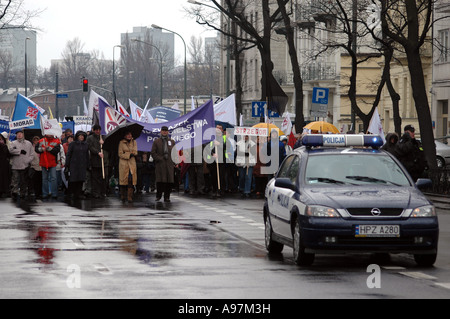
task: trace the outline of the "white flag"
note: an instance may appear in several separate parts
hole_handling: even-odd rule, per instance
[[[42,116],[40,117],[41,125],[41,131],[42,135],[50,135],[55,137],[56,138],[61,138],[62,133],[62,129],[58,122],[58,120],[54,119],[46,119]]]
[[[131,118],[135,120],[140,120],[141,117],[143,113],[143,109],[141,108],[130,99],[129,100],[130,110],[131,114]]]
[[[194,96],[191,96],[191,111],[192,111],[196,108],[195,105]]]
[[[380,135],[380,136],[383,140],[384,144],[386,142],[384,133],[380,117],[378,112],[378,108],[376,108],[374,112],[367,131],[369,133],[375,134],[376,135]]]
[[[283,116],[283,121],[280,128],[285,134],[286,136],[290,135],[290,134],[292,130],[292,122],[290,116],[288,112],[286,112],[284,118]]]
[[[243,114],[241,112],[240,117],[240,124],[239,124],[242,128],[244,125]]]
[[[107,104],[109,105],[109,104],[106,99],[95,92],[91,89],[88,105],[88,116],[93,119],[94,109],[97,113],[98,111],[99,104],[98,100],[101,99]]]
[[[128,117],[130,117],[130,115],[127,111],[125,107],[117,100],[116,99],[117,104],[117,108],[120,113]]]
[[[228,97],[214,106],[215,120],[221,122],[228,123],[235,126],[237,125],[236,112],[235,94],[233,94]]]
[[[172,106],[172,109],[179,110],[179,105],[180,104],[176,103]]]
[[[84,116],[88,116],[89,112],[87,106],[85,98],[83,96],[84,110],[83,112]]]

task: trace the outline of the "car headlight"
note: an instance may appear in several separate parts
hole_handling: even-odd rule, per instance
[[[435,207],[431,205],[427,205],[429,206],[425,206],[414,209],[411,215],[411,217],[417,218],[424,217],[435,217],[436,215]]]
[[[339,213],[334,209],[329,207],[321,206],[307,206],[306,209],[306,214],[307,216],[316,217],[329,217],[333,218],[340,217]]]

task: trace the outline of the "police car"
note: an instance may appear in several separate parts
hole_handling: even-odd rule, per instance
[[[431,180],[419,179],[415,184],[401,163],[388,153],[378,149],[384,144],[380,136],[368,135],[308,135],[303,138],[303,146],[285,159],[274,178],[268,183],[265,194],[264,216],[266,249],[271,253],[280,253],[285,245],[292,247],[295,261],[298,265],[312,265],[317,253],[413,253],[416,263],[422,266],[430,266],[434,264],[437,254],[439,227],[435,208],[419,189],[430,184]]]

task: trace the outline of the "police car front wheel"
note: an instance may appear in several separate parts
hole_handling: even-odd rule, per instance
[[[293,232],[293,250],[294,260],[297,265],[302,266],[309,266],[313,264],[315,258],[315,254],[307,253],[305,251],[305,246],[304,248],[301,232],[301,228],[299,219],[297,218],[295,222],[295,226]]]

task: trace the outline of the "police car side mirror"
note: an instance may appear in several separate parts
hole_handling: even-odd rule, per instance
[[[416,187],[421,190],[424,189],[429,188],[427,187],[432,187],[433,184],[431,180],[429,179],[418,179],[416,183]]]
[[[298,189],[296,185],[288,178],[277,178],[275,181],[275,187],[289,189],[295,192],[298,192]]]

